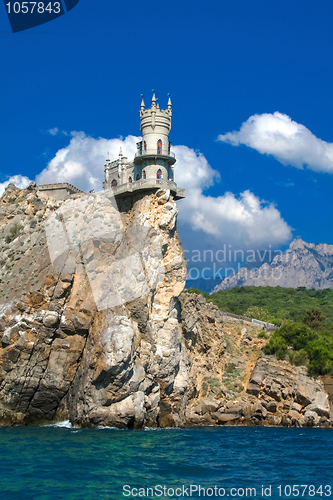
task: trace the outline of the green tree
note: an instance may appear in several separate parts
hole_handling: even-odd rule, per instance
[[[305,348],[308,343],[316,338],[318,335],[314,332],[307,326],[301,323],[286,322],[279,329],[279,333],[285,340],[288,345],[293,347],[294,350],[299,350]]]
[[[318,329],[321,325],[322,322],[326,319],[321,310],[321,309],[317,308],[313,308],[311,309],[306,311],[306,313],[302,321],[311,328],[314,329]]]
[[[327,339],[321,337],[318,339],[313,341],[308,344],[306,349],[310,359],[310,362],[308,366],[309,371],[314,374],[327,374],[332,372],[333,370],[332,362],[333,358],[333,344]]]

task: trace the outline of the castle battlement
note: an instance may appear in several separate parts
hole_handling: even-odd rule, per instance
[[[84,194],[83,192],[74,186],[68,183],[55,183],[51,184],[38,185],[36,188],[38,193],[41,198],[51,198],[57,200],[63,200],[67,199],[70,195],[77,194]]]

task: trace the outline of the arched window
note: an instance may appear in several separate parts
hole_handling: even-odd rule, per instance
[[[147,146],[145,140],[143,143],[143,148],[144,154],[147,150]]]
[[[130,175],[129,180],[130,185],[132,182],[132,177]]]
[[[160,138],[157,142],[157,154],[160,154],[161,156],[162,152],[162,141]]]
[[[140,175],[139,172],[136,176],[136,181],[140,180]]]
[[[161,169],[159,169],[156,174],[156,177],[157,181],[156,181],[158,184],[161,183],[162,177],[162,173]]]
[[[147,179],[146,178],[146,172],[147,171],[143,170],[142,175],[143,180]]]
[[[113,188],[117,186],[117,182],[114,178],[111,183],[111,187]]]

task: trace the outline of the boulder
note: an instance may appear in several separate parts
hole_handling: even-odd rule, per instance
[[[327,405],[324,405],[313,403],[309,405],[304,408],[304,412],[310,411],[315,412],[318,416],[329,418],[330,416],[330,407],[328,402],[327,401]]]
[[[307,410],[301,418],[300,421],[301,424],[305,426],[310,426],[310,427],[318,424],[320,420],[320,418],[316,412],[309,410]]]
[[[206,399],[201,402],[201,409],[202,413],[212,413],[216,412],[221,405],[220,404],[220,403],[214,400],[210,399]]]
[[[55,326],[58,322],[59,320],[59,316],[58,312],[54,311],[47,311],[43,319],[43,324],[48,328]]]
[[[264,419],[267,415],[267,411],[265,407],[258,402],[256,403],[254,403],[251,409],[252,415],[254,417],[260,419]]]
[[[236,420],[240,419],[240,415],[235,413],[227,413],[215,412],[213,415],[216,419],[218,423],[218,424],[222,424]]]
[[[277,410],[277,402],[275,401],[271,401],[267,402],[262,404],[264,405],[267,410],[267,411],[271,413],[275,413]]]

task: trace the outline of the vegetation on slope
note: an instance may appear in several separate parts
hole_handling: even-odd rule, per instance
[[[273,354],[279,359],[288,359],[296,365],[306,365],[311,373],[316,374],[332,373],[333,367],[333,289],[315,290],[309,290],[302,287],[296,289],[276,287],[237,287],[227,290],[220,291],[211,295],[202,293],[207,299],[212,301],[223,311],[271,322],[281,326],[270,336],[268,344],[264,348],[265,354]],[[197,290],[191,289],[197,293],[201,293]]]

